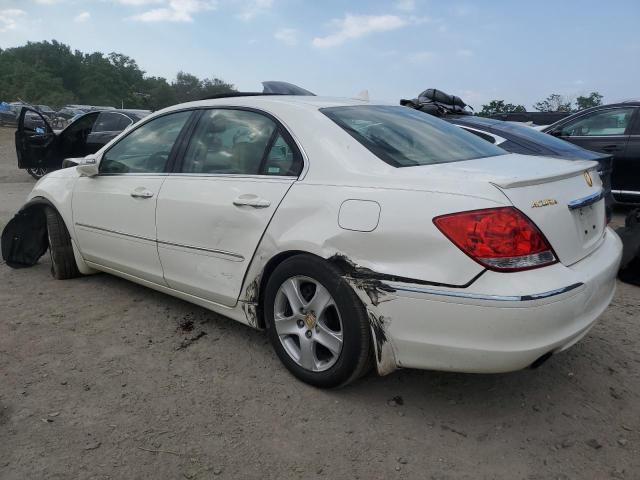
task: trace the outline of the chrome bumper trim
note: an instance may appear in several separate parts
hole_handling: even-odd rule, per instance
[[[456,291],[447,291],[429,288],[389,285],[395,290],[416,293],[421,293],[431,295],[443,296],[468,299],[505,302],[513,302],[530,301],[548,298],[562,294],[578,288],[585,284],[579,282],[568,286],[540,293],[527,295],[515,296],[508,296],[481,294]]]
[[[588,196],[571,201],[568,204],[568,209],[572,210],[585,207],[593,204],[601,200],[604,196],[604,190],[600,189],[602,190]]]

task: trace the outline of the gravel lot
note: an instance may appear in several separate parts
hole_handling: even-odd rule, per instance
[[[184,302],[105,274],[61,282],[50,277],[48,256],[32,269],[14,270],[0,263],[0,479],[214,478],[282,478],[569,479],[640,478],[640,288],[620,283],[614,302],[588,336],[571,350],[556,356],[539,369],[499,375],[471,375],[405,370],[381,378],[372,375],[345,389],[321,392],[296,380],[281,367],[264,334]],[[17,168],[11,130],[2,128],[0,132],[0,227],[4,226],[23,202],[34,181]]]

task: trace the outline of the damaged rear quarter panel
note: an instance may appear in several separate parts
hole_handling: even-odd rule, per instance
[[[257,249],[246,274],[240,300],[246,304],[243,308],[249,324],[255,326],[261,324],[256,307],[264,268],[271,259],[283,252],[303,252],[317,255],[330,261],[343,272],[343,276],[362,301],[369,317],[379,373],[385,374],[396,368],[393,340],[387,333],[388,324],[403,320],[382,316],[377,304],[396,298],[392,290],[383,280],[400,277],[418,280],[436,284],[464,285],[484,269],[465,255],[439,232],[432,223],[432,218],[441,214],[470,209],[468,197],[421,191],[364,187],[320,185],[299,182],[293,185],[275,214]],[[381,205],[380,222],[371,233],[341,229],[338,223],[340,204],[347,199],[375,200]],[[476,208],[496,206],[494,201],[476,199]]]

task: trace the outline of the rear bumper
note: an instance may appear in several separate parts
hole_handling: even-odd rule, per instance
[[[621,255],[621,242],[613,230],[607,229],[600,247],[587,257],[569,267],[560,264],[540,269],[514,273],[487,272],[468,289],[444,289],[397,283],[390,284],[396,291],[377,306],[378,312],[384,319],[385,333],[391,345],[397,366],[402,367],[470,372],[504,372],[525,368],[543,355],[564,350],[584,336],[607,307],[614,296],[616,277]]]

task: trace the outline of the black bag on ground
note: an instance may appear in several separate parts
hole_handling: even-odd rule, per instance
[[[46,221],[43,208],[28,208],[18,212],[9,222],[5,227],[2,233],[1,240],[1,245],[2,257],[11,268],[23,268],[31,266],[37,263],[38,259],[47,251],[48,243]]]
[[[623,253],[618,278],[624,282],[640,286],[640,209],[635,209],[628,214],[625,220],[625,226],[615,229],[622,241],[623,245]]]

